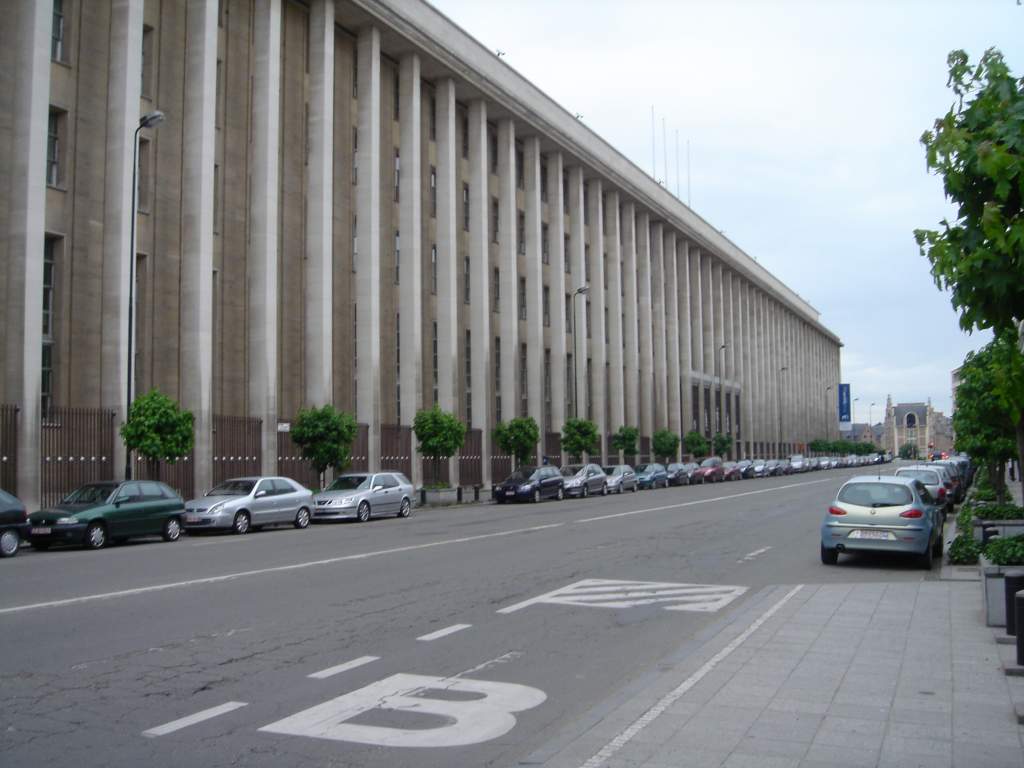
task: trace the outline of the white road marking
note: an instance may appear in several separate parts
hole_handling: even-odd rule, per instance
[[[802,486],[830,482],[831,478],[791,484],[758,490],[702,499],[662,506],[579,519],[573,522],[578,523],[585,523],[630,516],[665,510],[710,503],[765,493],[769,493]]]
[[[188,716],[142,732],[143,736],[151,738],[169,734],[195,724],[241,708],[248,705],[244,702],[229,701],[224,704],[192,714]]]
[[[488,668],[509,662],[523,656],[523,652],[517,651],[511,651],[456,674],[452,677],[458,678],[488,669]]]
[[[470,624],[456,624],[415,638],[419,641],[429,642],[455,633],[469,628],[473,625]]]
[[[263,727],[258,731],[391,747],[419,748],[464,746],[500,738],[516,725],[515,713],[534,708],[546,700],[546,694],[539,689],[519,684],[451,677],[447,678],[399,673]],[[346,722],[359,715],[379,710],[400,712],[406,711],[435,716],[442,724],[429,728],[404,728]],[[472,699],[458,700],[435,698],[428,695],[431,690],[476,694]]]
[[[747,587],[742,586],[630,581],[595,579],[587,579],[498,610],[498,614],[509,614],[535,604],[550,604],[615,608],[625,608],[662,603],[666,603],[664,610],[703,612],[713,612],[721,609],[747,591]]]
[[[757,619],[745,630],[724,647],[674,690],[667,694],[623,731],[583,764],[580,768],[598,768],[643,730],[732,653],[802,589],[804,585],[797,585]]]
[[[371,656],[363,656],[335,666],[330,667],[308,675],[307,677],[315,679],[325,679],[340,673],[363,666],[379,659],[381,657]]]
[[[761,548],[747,554],[742,558],[736,561],[739,563],[747,562],[752,560],[758,556],[768,551],[773,548],[770,545],[765,547]]]

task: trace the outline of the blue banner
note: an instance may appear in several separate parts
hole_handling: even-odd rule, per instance
[[[838,411],[840,426],[841,429],[850,429],[852,420],[851,415],[850,384],[846,384],[840,383],[838,391]]]

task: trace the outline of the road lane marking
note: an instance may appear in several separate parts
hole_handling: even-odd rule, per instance
[[[371,656],[363,656],[335,666],[330,667],[308,675],[307,678],[320,679],[325,679],[343,672],[363,666],[379,659],[381,657]]]
[[[198,712],[183,718],[178,719],[142,732],[143,736],[151,738],[165,735],[218,716],[248,706],[245,702],[228,701],[224,704]]]
[[[420,636],[416,638],[418,641],[429,642],[455,633],[469,628],[473,625],[470,624],[457,624]]]
[[[771,546],[767,546],[749,553],[737,561],[738,563],[747,562],[752,560],[762,554],[768,551],[773,548]]]
[[[663,603],[664,610],[700,612],[714,612],[724,607],[747,591],[744,586],[628,581],[596,579],[585,579],[561,588],[498,610],[498,614],[509,614],[535,604],[546,604],[614,608],[626,608]]]
[[[690,506],[710,503],[765,493],[769,493],[786,489],[828,482],[831,479],[823,479],[819,480],[797,483],[752,491],[708,498],[657,507],[610,514],[579,519],[572,522],[578,523],[586,523],[630,516]]]
[[[623,731],[583,764],[580,768],[599,768],[664,712],[745,642],[754,633],[802,589],[804,585],[797,585],[759,617],[745,630],[711,658],[675,689],[667,694]]]

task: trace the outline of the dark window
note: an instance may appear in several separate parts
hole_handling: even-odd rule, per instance
[[[394,119],[398,120],[400,116],[400,77],[397,71],[394,76],[393,83],[394,114]]]
[[[500,303],[500,268],[494,267],[492,273],[491,306],[493,312],[498,312]]]
[[[527,318],[527,300],[526,279],[521,277],[520,276],[518,284],[518,316],[520,320],[525,321]]]
[[[140,93],[143,98],[150,98],[153,92],[153,81],[154,31],[152,27],[147,25],[143,27],[142,40],[141,73],[141,88]]]
[[[468,184],[463,184],[463,208],[464,230],[468,232],[470,228],[470,189]]]
[[[540,165],[540,193],[542,202],[547,202],[548,198],[547,184],[548,180],[547,166],[545,161],[542,157]]]
[[[464,358],[465,364],[465,371],[464,369],[465,383],[464,390],[466,421],[467,425],[472,425],[472,399],[471,395],[472,387],[472,355],[471,332],[468,328],[465,332]]]
[[[46,181],[49,186],[58,186],[62,179],[62,168],[61,145],[64,122],[64,113],[57,110],[51,109],[49,113],[48,122]]]
[[[550,262],[550,246],[548,241],[549,229],[548,224],[542,224],[541,241],[541,247],[542,263],[547,264]]]
[[[543,378],[545,411],[544,416],[546,429],[550,430],[552,423],[552,392],[551,369],[551,353],[550,349],[545,349],[544,354],[544,363]]]
[[[352,164],[352,184],[353,186],[357,185],[358,179],[358,129],[353,126],[352,133],[352,143],[353,147]]]
[[[516,171],[516,181],[518,188],[523,189],[524,187],[524,158],[522,150],[517,149],[515,153]]]
[[[399,203],[400,197],[400,153],[398,149],[396,149],[394,155],[394,201]]]
[[[500,337],[495,337],[494,342],[494,379],[495,401],[495,420],[500,423],[502,420],[501,379],[501,341]]]
[[[432,243],[430,252],[431,266],[431,293],[436,295],[437,291],[438,272],[437,255],[437,245]]]
[[[395,230],[394,246],[395,268],[394,279],[396,284],[400,284],[400,267],[401,263],[400,258],[400,234],[399,230]]]
[[[429,140],[436,140],[436,97],[432,95],[429,101],[429,113],[428,124]]]
[[[63,0],[53,0],[53,7],[51,41],[51,60],[65,62],[65,33]]]
[[[523,212],[518,212],[517,217],[517,254],[524,255],[526,251],[525,232],[525,216]]]
[[[431,217],[436,217],[437,213],[437,185],[436,168],[431,165],[429,173],[429,195],[430,213]]]
[[[490,160],[490,167],[491,173],[497,173],[498,163],[498,143],[496,134],[492,131],[488,131],[488,141]]]
[[[469,256],[465,256],[463,261],[464,273],[463,271],[464,283],[464,290],[463,295],[465,304],[469,304],[471,295],[470,272],[470,260]]]
[[[498,199],[492,197],[491,208],[491,241],[497,243],[499,234],[499,204]]]
[[[464,159],[468,159],[469,153],[469,125],[468,116],[463,115],[462,120],[462,144],[461,148],[462,152],[462,156]]]
[[[432,323],[432,404],[437,405],[439,401],[439,378],[438,355],[438,325],[436,321]]]
[[[550,307],[550,290],[548,286],[544,286],[542,296],[543,298],[542,305],[543,323],[545,327],[550,327],[551,322]]]
[[[520,408],[519,415],[523,417],[528,416],[528,397],[527,374],[528,359],[527,358],[527,343],[520,344],[519,367]]]
[[[571,266],[571,260],[570,237],[565,234],[563,243],[564,263],[564,270],[566,274],[571,274],[572,271]]]

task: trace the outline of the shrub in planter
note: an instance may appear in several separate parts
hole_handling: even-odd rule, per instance
[[[957,565],[973,565],[978,563],[978,558],[981,551],[980,543],[976,542],[970,532],[965,532],[959,534],[950,544],[947,551],[948,560],[950,564]]]
[[[967,507],[972,513],[975,518],[987,520],[1011,520],[1024,519],[1024,507],[1017,506],[1012,504],[986,504],[984,505],[972,505]]]
[[[1024,535],[1006,538],[997,538],[988,542],[984,549],[984,553],[987,559],[997,566],[1013,566],[1024,565]]]
[[[958,513],[956,517],[956,523],[958,532],[962,534],[969,533],[971,529],[975,511],[975,508],[965,505]]]

